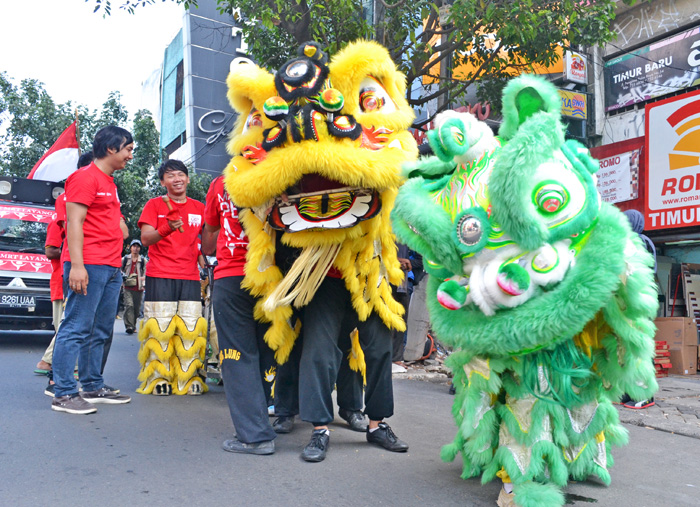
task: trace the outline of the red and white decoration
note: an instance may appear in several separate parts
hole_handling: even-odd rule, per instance
[[[79,144],[77,138],[77,125],[74,121],[59,137],[53,145],[35,165],[27,177],[31,179],[36,179],[56,182],[64,180],[76,170],[79,157]]]

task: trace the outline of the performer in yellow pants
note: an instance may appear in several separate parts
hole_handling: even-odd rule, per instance
[[[206,391],[206,386],[198,371],[203,365],[206,348],[206,322],[202,315],[201,293],[198,263],[199,253],[198,236],[202,228],[204,207],[203,203],[187,197],[186,191],[189,180],[187,167],[178,160],[167,160],[158,170],[161,185],[167,189],[167,196],[153,198],[146,203],[138,223],[143,244],[149,247],[149,261],[146,271],[146,286],[144,312],[144,321],[139,332],[141,346],[138,358],[141,364],[139,379],[143,382],[137,393],[157,395],[182,394],[198,395]]]

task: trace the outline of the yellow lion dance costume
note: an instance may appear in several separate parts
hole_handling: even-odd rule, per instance
[[[331,268],[341,274],[361,322],[375,311],[389,328],[404,330],[403,309],[393,298],[390,284],[400,284],[403,274],[398,263],[389,215],[401,181],[400,165],[417,157],[416,143],[407,129],[415,116],[405,100],[405,80],[383,47],[373,42],[356,42],[346,47],[328,63],[328,57],[314,42],[300,46],[297,57],[287,62],[275,75],[252,64],[241,64],[231,70],[228,80],[230,102],[240,115],[228,147],[233,157],[226,169],[226,187],[234,203],[241,209],[240,218],[250,239],[244,286],[260,300],[256,308],[256,319],[272,323],[265,338],[280,363],[286,362],[300,327],[292,322],[293,309],[307,305]],[[275,263],[276,242],[302,251],[285,275]],[[362,370],[361,352],[355,338],[350,366]]]

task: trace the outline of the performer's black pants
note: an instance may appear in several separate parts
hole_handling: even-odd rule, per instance
[[[199,280],[186,280],[163,278],[159,278],[146,276],[146,286],[144,300],[148,302],[197,301],[201,301],[201,286]]]
[[[358,329],[360,343],[364,353],[367,371],[367,384],[365,390],[365,413],[372,420],[381,420],[393,415],[393,393],[391,371],[392,340],[390,331],[374,311],[365,322],[360,322],[343,280],[326,277],[311,302],[304,309],[302,331],[304,343],[301,355],[299,377],[299,398],[301,419],[318,426],[327,424],[333,420],[332,390],[336,382],[342,357],[345,352],[339,348],[340,336],[348,336],[354,328]]]
[[[287,417],[299,415],[299,365],[301,353],[303,346],[303,332],[297,339],[287,362],[278,367],[275,383],[275,415]],[[361,374],[350,369],[347,359],[348,354],[351,347],[349,335],[340,335],[339,340],[339,348],[345,357],[341,358],[336,385],[338,407],[349,411],[360,411],[363,407],[362,397],[363,393],[362,378]]]
[[[272,364],[272,352],[264,341],[264,334],[268,326],[254,321],[253,312],[256,299],[240,286],[243,276],[237,277],[227,277],[215,280],[213,292],[213,312],[218,334],[221,370],[225,393],[238,440],[247,443],[255,443],[274,439],[276,435],[269,421],[263,374],[261,366]]]

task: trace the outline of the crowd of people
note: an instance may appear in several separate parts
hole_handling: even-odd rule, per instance
[[[226,192],[223,175],[212,181],[204,204],[187,196],[189,178],[187,166],[178,160],[166,160],[157,171],[166,195],[148,200],[138,221],[141,238],[130,241],[127,255],[122,255],[124,242],[135,232],[127,230],[113,176],[133,158],[134,141],[129,131],[109,125],[95,135],[92,152],[81,158],[77,170],[66,180],[65,193],[56,200],[56,217],[48,227],[45,252],[55,266],[51,284],[56,335],[37,367],[50,372],[46,394],[52,397],[51,409],[72,414],[96,413],[96,404],[127,404],[132,399],[104,382],[103,373],[112,339],[120,292],[124,302],[123,320],[127,334],[139,334],[140,395],[200,395],[208,391],[204,374],[208,338],[214,338],[223,385],[236,436],[222,444],[225,451],[254,454],[272,454],[276,435],[292,431],[296,415],[313,426],[311,439],[300,455],[305,461],[322,462],[329,446],[329,424],[335,416],[331,393],[337,388],[338,412],[352,430],[365,433],[367,441],[394,452],[406,452],[408,447],[383,420],[393,415],[392,364],[403,361],[404,333],[393,334],[374,313],[365,322],[358,322],[342,279],[331,270],[320,285],[316,297],[297,315],[304,323],[288,361],[277,367],[273,353],[263,338],[268,325],[255,318],[257,298],[246,289],[244,282],[248,238],[238,218],[238,211]],[[217,258],[212,281],[211,313],[214,319],[208,326],[202,312],[201,271],[214,254]],[[366,366],[364,375],[350,367],[343,351],[351,350],[350,335],[358,332]],[[401,302],[408,309],[409,285],[395,288]],[[406,250],[399,259],[405,272],[416,271]],[[281,250],[278,265],[290,265],[295,252]],[[274,379],[274,421],[269,416],[271,375]],[[339,326],[329,326],[328,313],[333,313]],[[148,259],[142,255],[142,247],[148,247]],[[143,302],[143,321],[137,323]]]

